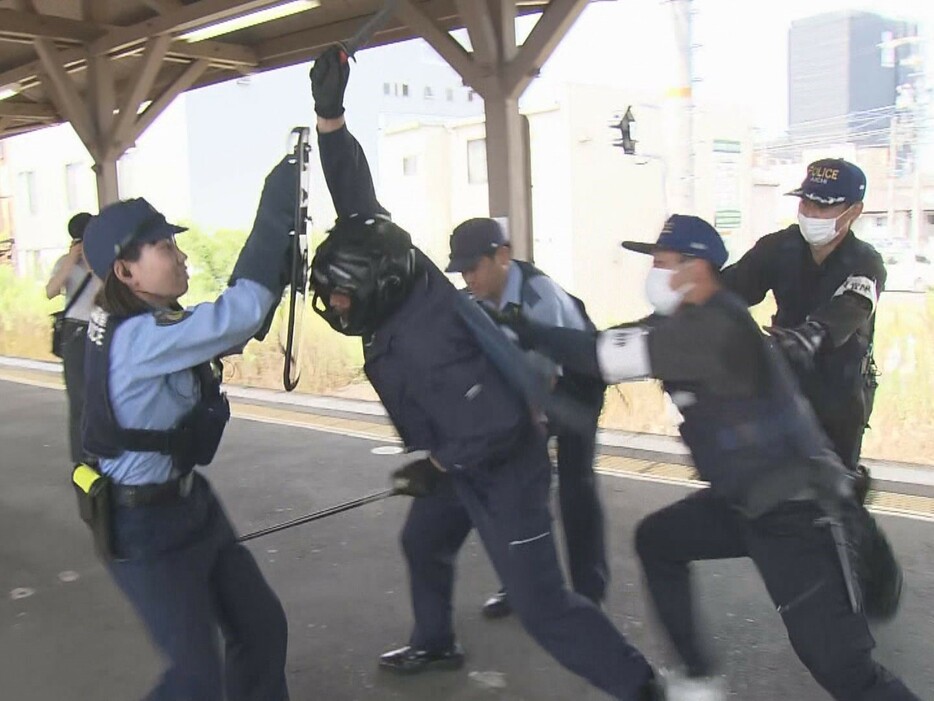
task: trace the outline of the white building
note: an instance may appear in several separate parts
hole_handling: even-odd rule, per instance
[[[665,181],[670,117],[667,109],[649,104],[650,97],[614,88],[567,84],[553,102],[523,109],[529,124],[535,262],[571,292],[582,298],[598,324],[627,319],[646,311],[642,286],[648,259],[622,250],[620,243],[623,239],[654,240],[669,212],[673,183]],[[380,144],[381,199],[397,220],[438,265],[447,262],[451,229],[466,218],[488,215],[484,124],[480,118],[442,122],[415,121],[386,130]],[[731,247],[741,254],[753,242],[752,129],[732,111],[698,110],[695,122],[695,213],[717,223]],[[631,104],[638,124],[637,156],[628,156],[613,145],[612,121]]]

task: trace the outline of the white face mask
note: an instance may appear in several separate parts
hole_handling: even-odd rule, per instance
[[[671,288],[671,280],[676,270],[652,267],[649,272],[646,279],[645,289],[647,298],[657,313],[666,316],[673,314],[681,304],[688,289],[686,287],[676,290]]]
[[[837,225],[838,219],[846,214],[850,208],[848,208],[837,217],[828,219],[811,217],[805,216],[799,213],[798,216],[799,226],[803,237],[811,246],[822,246],[827,244],[835,238],[838,232]]]

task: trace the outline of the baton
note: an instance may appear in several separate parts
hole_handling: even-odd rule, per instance
[[[277,532],[318,520],[388,498],[396,493],[395,489],[390,488],[340,504],[285,522],[245,534],[238,538],[238,542],[244,542]]]
[[[394,13],[397,0],[385,0],[383,7],[361,26],[361,28],[348,40],[339,42],[339,45],[349,58],[353,58],[356,52],[366,46],[375,33]]]

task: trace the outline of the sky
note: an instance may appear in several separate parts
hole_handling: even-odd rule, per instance
[[[920,32],[925,36],[928,60],[933,59],[930,38],[934,32],[934,3],[917,0],[877,0],[870,2],[847,0],[694,0],[696,99],[730,103],[750,113],[754,123],[766,135],[779,135],[787,127],[787,36],[793,20],[823,13],[848,9],[869,11],[892,17],[913,19],[922,25]],[[542,81],[568,81],[622,86],[661,93],[677,83],[676,49],[670,3],[660,0],[618,0],[593,3],[588,7],[542,71]],[[535,21],[523,20],[525,32]]]
[[[787,128],[787,45],[789,28],[794,19],[842,9],[863,9],[891,16],[907,14],[934,27],[934,3],[915,0],[878,0],[861,4],[848,0],[693,0],[696,79],[695,94],[698,103],[709,101],[737,106],[764,139],[780,136]],[[191,110],[191,119],[206,121],[205,129],[191,129],[190,137],[200,142],[213,139],[241,143],[236,152],[224,153],[245,167],[232,167],[225,179],[216,177],[217,158],[194,158],[192,180],[196,216],[211,226],[247,226],[252,213],[253,199],[245,194],[258,191],[259,175],[282,149],[280,137],[293,124],[308,122],[310,98],[303,66],[253,76],[248,106],[237,102],[237,91],[223,85],[205,89],[200,97],[200,110]],[[526,108],[555,101],[566,82],[614,86],[661,100],[668,89],[678,84],[677,52],[671,3],[663,0],[612,0],[590,3],[522,98]],[[374,162],[378,128],[378,114],[363,115],[383,81],[398,80],[399,62],[417,61],[426,77],[445,71],[443,59],[424,43],[421,49],[388,45],[361,52],[346,97],[349,113],[356,116],[352,126]],[[532,29],[538,17],[520,17],[516,32],[520,43]],[[244,110],[250,112],[251,134],[249,144],[242,144]],[[465,31],[454,35],[469,46]],[[451,70],[451,83],[459,82]],[[257,173],[254,179],[243,173]]]

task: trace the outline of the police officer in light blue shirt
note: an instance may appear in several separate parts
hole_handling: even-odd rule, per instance
[[[174,237],[186,229],[171,224],[143,198],[111,204],[87,224],[83,248],[90,267],[104,281],[88,331],[84,441],[85,452],[98,458],[98,470],[109,483],[112,519],[105,560],[115,581],[133,605],[170,665],[147,699],[217,701],[225,698],[258,701],[281,701],[288,698],[284,670],[288,631],[281,603],[266,582],[251,554],[241,545],[208,482],[193,467],[211,463],[230,413],[211,359],[241,347],[262,329],[283,292],[298,167],[287,158],[268,175],[252,231],[235,266],[229,288],[214,302],[183,309],[177,301],[188,289],[186,258]]]
[[[540,354],[530,351],[530,360],[539,368],[553,377],[557,391],[567,394],[588,410],[589,429],[585,435],[551,421],[550,432],[557,437],[557,463],[559,478],[559,498],[568,554],[569,571],[574,590],[600,605],[604,599],[609,576],[605,550],[604,519],[593,468],[597,425],[603,403],[604,387],[601,382],[561,368]],[[483,305],[497,312],[520,308],[525,317],[546,326],[595,331],[581,302],[569,294],[543,272],[528,262],[513,259],[508,235],[500,221],[490,218],[473,218],[455,227],[450,241],[451,253],[446,272],[461,272],[471,295]],[[502,589],[484,603],[483,614],[489,618],[498,618],[509,614],[511,609],[506,591]],[[501,328],[515,340],[515,334],[506,327]]]

